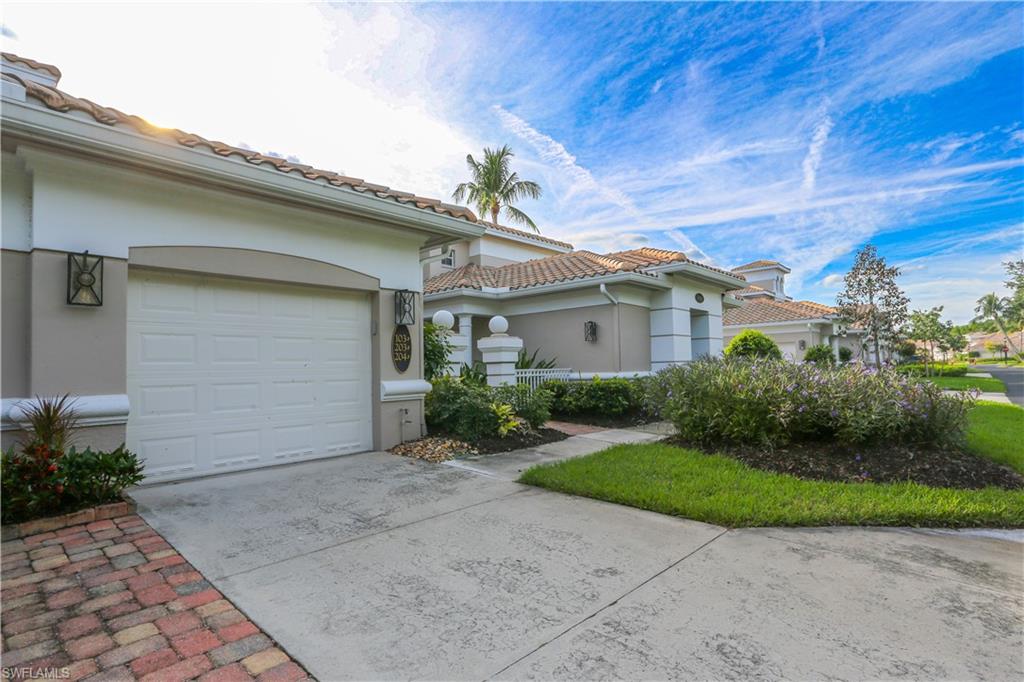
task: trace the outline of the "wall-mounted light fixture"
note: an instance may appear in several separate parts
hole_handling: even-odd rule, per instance
[[[399,290],[395,292],[395,325],[411,325],[415,324],[415,293],[408,290]]]
[[[96,306],[102,306],[103,290],[103,256],[91,255],[86,251],[80,254],[68,253],[67,278],[67,303],[71,305]]]
[[[584,334],[586,342],[597,342],[597,330],[598,324],[594,321],[586,321],[584,325]]]
[[[807,344],[806,340],[799,340],[798,344],[799,350],[804,351],[802,350],[806,350],[807,346]]]

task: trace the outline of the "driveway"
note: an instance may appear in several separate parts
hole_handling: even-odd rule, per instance
[[[1002,381],[1006,386],[1006,396],[1015,404],[1024,407],[1024,367],[1009,367],[998,365],[979,365],[978,370],[990,373],[994,377]]]
[[[479,458],[450,467],[374,453],[136,490],[141,514],[220,590],[318,679],[631,679],[775,677],[1021,679],[1024,620],[1024,545],[996,535],[876,529],[728,529],[514,484],[516,471],[532,462],[606,446],[599,435],[576,437],[540,452]]]

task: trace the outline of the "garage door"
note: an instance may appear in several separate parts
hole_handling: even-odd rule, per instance
[[[148,481],[176,479],[370,450],[372,446],[370,307],[368,296],[347,294],[332,290],[132,270],[129,278],[128,301],[127,379],[131,410],[127,431],[127,445],[144,459]]]

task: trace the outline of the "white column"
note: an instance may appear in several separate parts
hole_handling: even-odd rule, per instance
[[[677,288],[656,294],[653,298],[650,317],[651,369],[655,372],[672,365],[692,361],[692,350],[689,308]]]
[[[489,386],[496,386],[516,383],[516,373],[515,366],[519,352],[523,347],[523,339],[507,335],[508,323],[503,317],[497,316],[491,319],[489,325],[492,335],[477,341],[477,346],[481,352],[483,361],[487,369],[487,382]]]
[[[458,314],[459,328],[459,336],[464,339],[465,347],[460,363],[464,363],[471,367],[473,363],[473,346],[472,325],[473,315],[469,314]]]

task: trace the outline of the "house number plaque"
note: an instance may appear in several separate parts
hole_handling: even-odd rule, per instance
[[[392,340],[392,359],[396,370],[400,373],[404,373],[409,367],[412,357],[412,339],[407,325],[398,325],[395,328]]]

